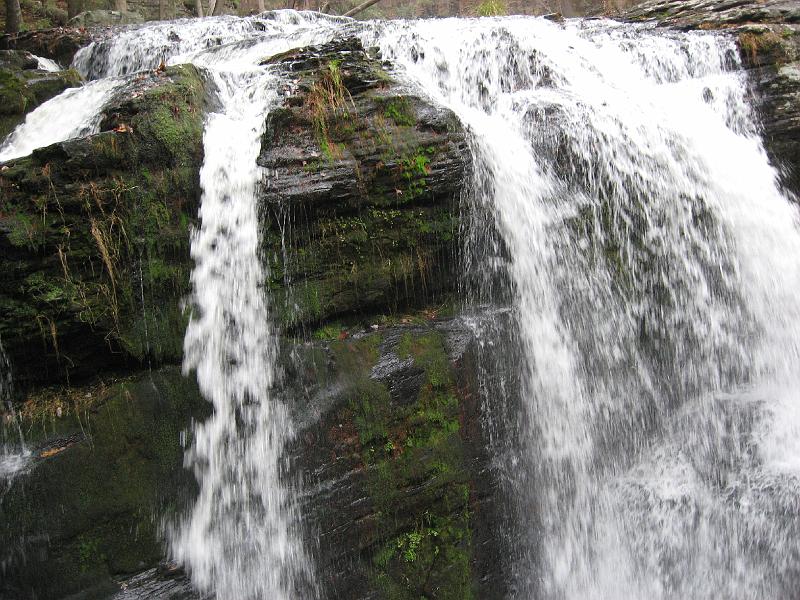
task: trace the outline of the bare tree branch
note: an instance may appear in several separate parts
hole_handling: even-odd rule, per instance
[[[341,16],[351,17],[359,13],[375,4],[381,0],[367,0],[361,4],[360,4],[346,12]]]

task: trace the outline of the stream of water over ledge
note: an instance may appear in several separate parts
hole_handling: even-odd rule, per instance
[[[462,202],[464,305],[511,299],[512,332],[498,331],[494,343],[516,345],[519,402],[494,392],[485,394],[486,427],[502,417],[514,443],[495,442],[494,466],[510,496],[513,532],[496,532],[505,542],[513,598],[551,600],[792,598],[800,584],[800,402],[800,304],[800,237],[796,204],[781,189],[764,150],[737,50],[731,38],[709,32],[682,33],[602,20],[554,22],[526,17],[363,22],[283,11],[244,19],[226,17],[154,24],[127,30],[79,51],[73,64],[93,83],[64,93],[35,110],[0,148],[0,161],[93,130],[104,102],[136,71],[189,62],[202,68],[214,91],[205,123],[200,226],[192,233],[193,283],[183,367],[215,409],[211,418],[196,427],[184,462],[196,475],[200,492],[188,515],[167,527],[171,556],[186,567],[194,587],[221,600],[312,598],[322,595],[312,549],[303,543],[299,484],[288,475],[285,450],[295,431],[287,401],[277,390],[277,327],[264,281],[266,266],[260,255],[258,189],[270,175],[256,164],[267,114],[282,104],[285,82],[264,59],[294,48],[355,36],[368,48],[377,47],[405,86],[454,111],[467,129],[472,159],[469,192]]]

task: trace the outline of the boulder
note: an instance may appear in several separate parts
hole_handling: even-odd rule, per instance
[[[85,29],[59,27],[49,29],[19,32],[15,34],[6,34],[0,35],[0,50],[23,50],[38,56],[51,59],[64,67],[70,65],[75,54],[79,49],[93,41],[92,34]]]
[[[269,114],[258,163],[269,173],[264,190],[265,252],[269,264],[271,293],[281,322],[288,327],[318,323],[332,319],[373,312],[389,312],[431,304],[455,289],[454,274],[458,244],[458,204],[469,159],[463,128],[451,110],[437,107],[399,86],[379,59],[368,54],[354,38],[319,47],[296,50],[271,59],[292,82],[292,90],[281,106]]]
[[[68,88],[80,85],[81,77],[74,69],[54,72],[40,70],[37,60],[31,53],[21,50],[0,50],[0,143],[17,125],[23,121],[26,114],[41,104]]]
[[[135,12],[128,11],[106,10],[91,10],[82,12],[77,15],[68,21],[67,26],[75,28],[84,28],[105,27],[140,24],[144,22],[143,16]]]

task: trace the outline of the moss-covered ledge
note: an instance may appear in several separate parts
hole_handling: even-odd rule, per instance
[[[194,478],[183,467],[183,443],[191,444],[191,421],[204,418],[210,410],[193,381],[182,376],[176,367],[115,379],[106,377],[89,386],[75,388],[55,387],[42,389],[27,396],[8,432],[12,436],[18,422],[31,453],[28,469],[10,481],[0,480],[0,597],[48,600],[82,592],[81,598],[106,598],[119,589],[114,579],[156,566],[164,558],[161,519],[181,508],[195,492]],[[0,413],[0,420],[5,421],[12,415]]]
[[[41,104],[59,94],[66,89],[80,85],[81,76],[73,69],[54,72],[40,70],[36,58],[27,52],[19,50],[0,50],[0,143],[19,124],[24,120],[26,114]]]
[[[344,39],[321,46],[294,50],[269,60],[294,86],[282,106],[269,114],[258,162],[268,173],[264,188],[264,247],[270,273],[269,286],[278,322],[287,327],[312,326],[334,318],[371,312],[390,313],[430,304],[454,289],[458,230],[458,203],[465,181],[469,155],[462,126],[452,112],[408,92],[391,76],[385,63],[365,50],[357,39]]]
[[[0,337],[13,365],[16,383],[23,389],[31,385],[82,378],[108,368],[180,362],[186,318],[179,304],[190,288],[189,226],[196,219],[202,149],[204,86],[199,72],[193,66],[177,66],[136,78],[129,83],[105,111],[101,133],[35,150],[32,155],[4,163],[0,170]]]

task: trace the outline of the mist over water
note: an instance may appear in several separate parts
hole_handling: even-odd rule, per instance
[[[734,42],[714,33],[681,33],[599,20],[559,23],[524,17],[363,23],[286,11],[246,19],[218,18],[146,25],[82,49],[73,64],[94,82],[44,103],[0,146],[0,161],[91,130],[125,74],[188,61],[202,68],[216,91],[206,120],[200,227],[193,233],[191,318],[185,341],[184,369],[214,406],[214,415],[195,429],[185,463],[197,476],[201,492],[185,519],[169,529],[171,554],[188,567],[194,586],[221,599],[314,597],[319,594],[312,553],[306,545],[282,448],[294,433],[287,402],[277,391],[276,335],[263,285],[266,267],[259,255],[258,188],[268,175],[256,165],[266,114],[281,102],[285,83],[262,59],[293,48],[354,34],[368,47],[377,46],[405,85],[454,110],[469,131],[473,177],[463,204],[465,305],[478,300],[510,306],[484,334],[514,359],[512,381],[486,381],[486,419],[505,419],[514,441],[494,440],[497,471],[504,476],[514,515],[506,549],[515,598],[565,599],[791,598],[799,585],[800,500],[800,304],[800,240],[796,204],[781,191],[762,144]],[[69,109],[72,117],[49,132],[42,125]]]

